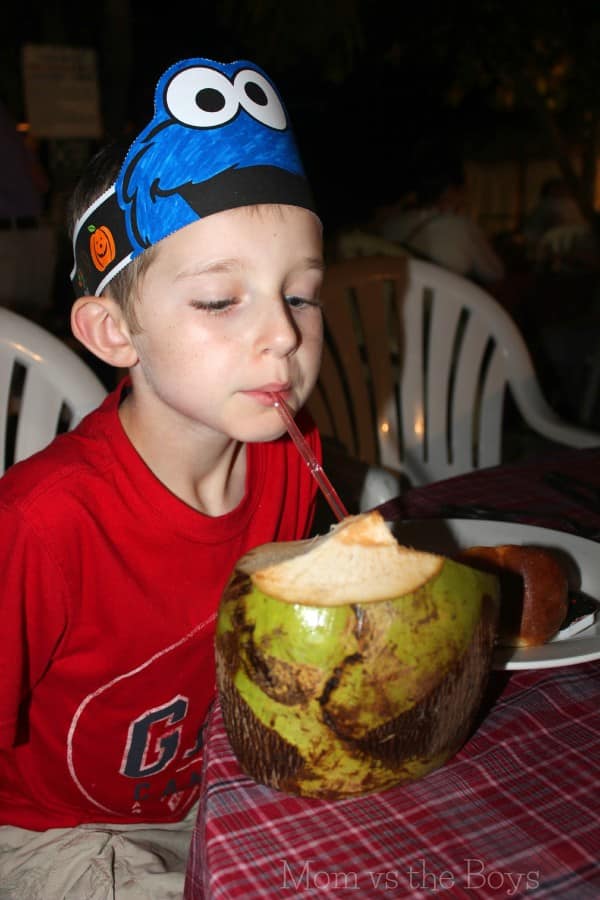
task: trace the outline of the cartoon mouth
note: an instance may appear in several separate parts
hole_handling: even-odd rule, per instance
[[[274,166],[251,166],[240,168],[231,168],[200,183],[189,182],[171,190],[164,191],[156,186],[153,193],[163,197],[179,194],[201,218],[229,208],[259,204],[276,204],[295,205],[314,210],[315,204],[309,187],[304,177]],[[226,202],[228,196],[231,202]]]

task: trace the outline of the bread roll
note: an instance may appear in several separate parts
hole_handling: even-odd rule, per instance
[[[566,573],[552,552],[535,546],[507,545],[475,546],[462,551],[457,558],[466,565],[496,574],[500,579],[501,599],[498,643],[509,646],[533,647],[544,644],[558,632],[566,616],[568,608],[568,582]]]

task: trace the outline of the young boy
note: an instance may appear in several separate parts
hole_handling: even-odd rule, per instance
[[[103,361],[130,371],[115,392],[76,428],[33,457],[12,467],[0,482],[2,652],[0,666],[0,898],[42,900],[180,897],[200,780],[204,723],[215,692],[213,649],[215,615],[222,590],[237,558],[258,543],[306,537],[312,520],[315,491],[310,475],[285,432],[270,393],[279,390],[296,412],[303,406],[317,378],[323,335],[318,293],[322,277],[321,229],[279,94],[264,73],[251,63],[191,59],[173,65],[158,81],[154,116],[116,168],[109,152],[95,159],[75,196],[74,284],[79,295],[71,311],[74,335]],[[314,426],[302,414],[298,421],[317,455],[321,446]]]

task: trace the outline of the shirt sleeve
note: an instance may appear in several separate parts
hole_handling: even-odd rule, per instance
[[[18,738],[20,710],[24,709],[28,694],[50,665],[53,653],[65,629],[66,624],[64,583],[58,567],[47,554],[43,537],[27,524],[19,512],[4,507],[0,507],[0,618],[2,622],[2,649],[0,653],[0,747],[11,747]]]
[[[501,280],[505,274],[503,263],[494,250],[484,233],[475,222],[468,221],[467,225],[471,244],[471,254],[470,266],[471,272],[483,282],[496,282]]]

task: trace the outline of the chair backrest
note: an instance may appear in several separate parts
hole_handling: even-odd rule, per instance
[[[58,338],[35,323],[5,308],[0,309],[0,475],[10,465],[43,448],[60,432],[74,427],[82,417],[102,402],[107,393],[100,380],[79,356]]]
[[[426,261],[385,257],[365,257],[335,263],[327,270],[323,292],[326,337],[320,378],[308,405],[322,433],[336,437],[354,457],[406,474],[413,484],[421,484],[501,462],[504,395],[508,386],[525,421],[549,439],[574,446],[590,446],[600,443],[600,436],[563,423],[550,408],[542,395],[527,347],[512,319],[490,295],[471,282]]]
[[[550,228],[543,234],[538,243],[538,255],[541,260],[557,256],[567,255],[573,252],[577,247],[590,241],[593,237],[592,228],[587,224],[566,224]]]

